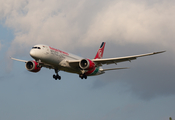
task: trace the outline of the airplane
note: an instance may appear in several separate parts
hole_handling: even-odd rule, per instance
[[[103,59],[103,55],[106,42],[102,42],[102,43],[96,54],[95,58],[93,59],[84,58],[67,52],[63,51],[59,49],[54,48],[50,46],[41,44],[37,45],[34,46],[30,51],[30,55],[34,60],[29,61],[17,59],[11,57],[11,59],[22,62],[25,62],[25,66],[27,70],[31,72],[35,72],[35,73],[40,71],[42,67],[44,67],[55,70],[55,75],[54,73],[53,77],[56,81],[57,79],[61,80],[61,76],[57,73],[61,70],[61,71],[65,71],[70,73],[74,73],[78,74],[81,79],[87,79],[87,76],[91,76],[104,74],[105,72],[106,71],[113,70],[128,69],[126,68],[115,68],[103,69],[102,66],[104,64],[108,64],[106,65],[112,64],[116,64],[120,62],[124,62],[134,60],[138,58],[139,57],[141,57],[153,55],[165,52],[166,51],[155,52],[144,54],[130,56],[111,58],[107,58]]]

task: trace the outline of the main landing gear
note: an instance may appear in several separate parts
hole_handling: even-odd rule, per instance
[[[84,74],[80,74],[79,76],[82,80],[83,78],[87,79],[87,76]]]
[[[58,79],[61,80],[61,76],[58,75],[59,70],[55,69],[56,76],[54,73],[53,77],[56,81]]]

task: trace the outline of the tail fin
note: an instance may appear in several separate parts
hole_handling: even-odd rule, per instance
[[[103,56],[103,54],[106,42],[102,42],[102,43],[98,51],[97,52],[97,53],[94,59],[101,59]]]

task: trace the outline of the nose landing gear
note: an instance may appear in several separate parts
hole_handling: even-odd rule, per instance
[[[61,80],[61,76],[58,75],[59,70],[55,69],[56,76],[54,73],[53,77],[56,81],[58,79]]]
[[[53,77],[56,81],[57,79],[61,80],[61,76],[57,75],[53,75]]]

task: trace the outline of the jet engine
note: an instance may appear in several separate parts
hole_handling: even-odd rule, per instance
[[[28,71],[33,72],[39,72],[41,70],[41,66],[40,68],[38,64],[36,61],[28,61],[25,66]]]
[[[95,68],[95,63],[92,61],[88,59],[82,59],[79,63],[80,68],[84,70],[91,70]]]

